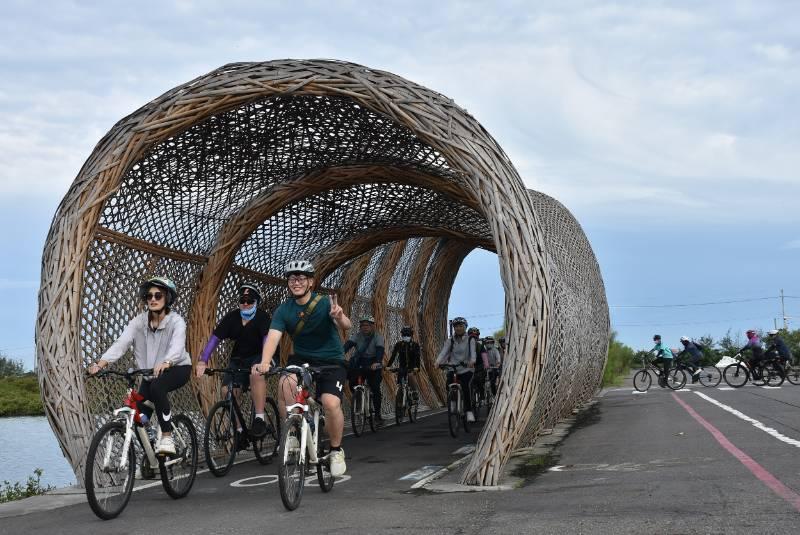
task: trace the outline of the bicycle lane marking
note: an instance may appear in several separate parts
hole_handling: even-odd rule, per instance
[[[743,413],[700,392],[694,392],[699,396],[722,409],[747,422],[777,439],[787,444],[800,448],[800,441],[786,436],[782,434],[774,428],[769,427],[757,420],[748,416]]]
[[[722,447],[738,460],[758,479],[779,496],[781,497],[800,512],[800,495],[795,492],[784,484],[747,454],[738,448],[720,431],[713,425],[702,417],[687,403],[674,393],[672,393],[672,397],[699,423],[713,436]]]

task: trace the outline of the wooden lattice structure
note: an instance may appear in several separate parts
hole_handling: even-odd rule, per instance
[[[497,253],[505,295],[509,350],[502,378],[504,402],[495,406],[463,481],[474,484],[494,484],[514,447],[595,391],[605,359],[609,320],[597,263],[579,226],[559,203],[527,190],[504,152],[480,124],[449,98],[390,73],[340,61],[283,61],[231,64],[171,90],[117,123],[95,148],[57,210],[45,245],[37,325],[37,358],[45,410],[66,457],[80,475],[92,431],[120,398],[106,385],[83,378],[86,365],[99,357],[138,309],[134,290],[147,275],[164,274],[179,283],[180,295],[176,309],[188,322],[188,351],[196,357],[220,316],[235,305],[236,286],[245,279],[261,284],[270,310],[286,296],[281,270],[287,258],[308,257],[319,266],[321,285],[336,292],[351,317],[372,312],[389,345],[397,340],[402,323],[413,324],[424,346],[424,368],[420,384],[425,405],[440,406],[444,382],[432,363],[446,336],[447,302],[461,261],[477,246]],[[202,408],[217,394],[208,383],[198,381],[173,396],[177,407],[202,419]],[[568,376],[568,388],[542,389],[543,377]],[[392,405],[392,380],[384,381],[387,407]],[[218,366],[226,361],[226,344],[213,356]],[[581,352],[582,344],[591,339],[593,352]]]

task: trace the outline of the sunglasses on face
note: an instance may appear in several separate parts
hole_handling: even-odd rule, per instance
[[[160,301],[164,296],[165,295],[161,292],[149,292],[151,293],[147,293],[144,297],[144,301],[148,301],[153,300]]]
[[[248,305],[256,303],[256,299],[252,297],[246,296],[242,296],[239,300],[240,305],[241,304],[248,304]]]

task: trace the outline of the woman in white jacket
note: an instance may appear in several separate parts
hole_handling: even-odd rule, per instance
[[[175,448],[172,436],[171,411],[168,392],[178,389],[188,382],[191,372],[191,360],[186,348],[186,322],[180,315],[170,310],[177,297],[177,288],[170,279],[163,277],[153,277],[141,284],[138,297],[144,302],[146,310],[132,319],[119,337],[97,362],[89,367],[89,374],[95,374],[120,358],[132,347],[137,366],[144,369],[153,368],[153,379],[142,381],[138,392],[147,400],[152,401],[157,412],[162,435],[156,446],[156,453],[160,455],[175,455]],[[145,423],[153,412],[140,401],[138,407]]]

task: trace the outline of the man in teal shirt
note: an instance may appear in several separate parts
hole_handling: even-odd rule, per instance
[[[339,329],[349,330],[353,324],[336,302],[335,295],[331,298],[313,292],[315,267],[307,260],[292,260],[286,266],[285,270],[290,296],[275,312],[263,349],[261,362],[253,366],[253,374],[259,374],[268,371],[283,334],[288,333],[294,343],[294,354],[290,355],[287,364],[301,365],[307,363],[313,366],[339,366],[335,370],[322,373],[317,378],[316,393],[324,408],[326,417],[326,427],[330,439],[331,451],[328,457],[331,473],[335,476],[343,475],[346,469],[344,452],[341,446],[344,424],[344,417],[341,405],[346,372]],[[287,374],[281,377],[279,391],[279,404],[283,410],[294,397],[296,390],[296,376]]]
[[[663,373],[659,380],[659,384],[662,388],[666,386],[666,377],[671,367],[673,356],[671,349],[667,347],[663,343],[660,335],[656,334],[653,338],[655,345],[651,352],[656,354],[656,359],[653,364],[662,364],[663,369]]]

